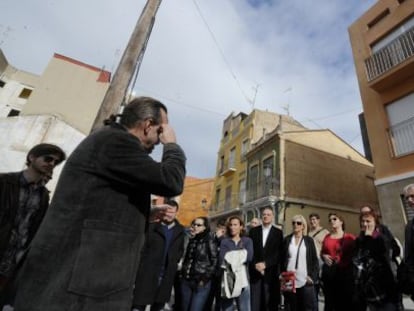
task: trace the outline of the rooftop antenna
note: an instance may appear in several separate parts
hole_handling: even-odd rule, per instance
[[[261,84],[257,83],[256,84],[256,85],[251,88],[254,90],[254,94],[252,99],[248,99],[249,102],[253,111],[255,104],[258,90]]]
[[[291,106],[290,93],[292,92],[292,88],[290,85],[285,91],[284,89],[284,94],[289,92],[288,99],[288,101],[286,105],[282,106],[282,108],[286,113],[287,116],[290,116],[290,104]]]

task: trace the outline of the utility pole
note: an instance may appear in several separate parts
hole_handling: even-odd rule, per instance
[[[148,0],[141,14],[121,59],[118,67],[114,74],[113,78],[101,104],[94,122],[91,132],[103,125],[103,121],[112,114],[116,114],[124,101],[127,91],[132,79],[134,72],[138,71],[144,55],[145,50],[155,19],[156,13],[161,3],[161,0]]]

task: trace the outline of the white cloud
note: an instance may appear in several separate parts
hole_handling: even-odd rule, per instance
[[[362,14],[376,0],[321,0],[316,2],[299,0],[280,1],[238,0],[164,0],[161,4],[135,89],[137,93],[158,97],[168,105],[171,122],[176,129],[179,142],[188,154],[188,174],[199,177],[210,177],[215,174],[216,158],[221,136],[222,121],[233,111],[250,112],[251,107],[245,97],[253,98],[255,85],[259,85],[254,107],[284,113],[283,106],[289,104],[291,115],[310,128],[324,127],[330,129],[361,151],[357,114],[362,111],[347,30],[348,26]],[[145,2],[129,0],[119,2],[68,0],[5,0],[0,3],[0,46],[11,63],[22,70],[41,73],[55,52],[113,71],[116,67]]]

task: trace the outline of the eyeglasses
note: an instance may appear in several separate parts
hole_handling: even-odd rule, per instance
[[[52,161],[54,165],[56,165],[60,163],[60,159],[49,155],[44,155],[46,156],[42,156],[44,162],[47,163],[52,163]]]
[[[292,221],[292,225],[301,225],[304,224],[300,221]]]
[[[339,219],[335,217],[329,219],[330,222],[335,221],[336,221]]]
[[[414,194],[410,194],[412,195],[408,195],[404,197],[406,201],[407,200],[408,202],[409,199],[413,199],[414,201]]]
[[[192,223],[191,226],[194,227],[199,227],[204,226],[204,224],[194,223]]]

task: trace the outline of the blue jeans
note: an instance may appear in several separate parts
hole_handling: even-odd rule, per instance
[[[224,311],[233,311],[234,309],[233,304],[235,300],[237,307],[239,311],[251,311],[250,289],[250,288],[251,287],[247,286],[242,291],[239,297],[229,299],[221,297],[221,310]]]
[[[203,309],[209,295],[211,286],[211,280],[201,286],[192,281],[186,280],[181,280],[181,285],[182,311],[204,310]]]

